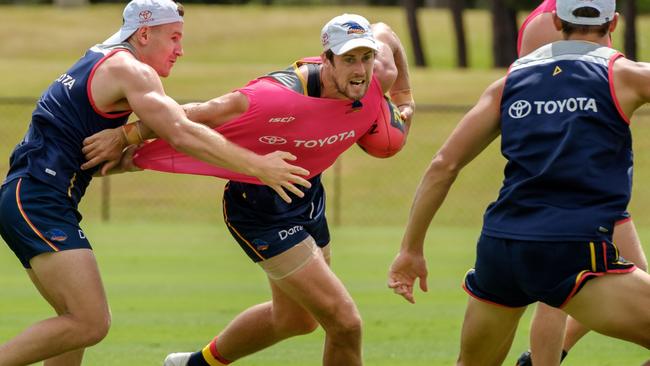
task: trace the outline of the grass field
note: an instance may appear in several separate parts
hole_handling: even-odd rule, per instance
[[[221,225],[190,224],[115,223],[108,225],[89,225],[84,229],[94,243],[113,312],[113,324],[109,337],[88,351],[86,365],[96,366],[159,365],[166,354],[173,351],[194,350],[203,346],[237,313],[250,305],[267,300],[269,293],[262,271],[247,260]],[[466,270],[472,265],[474,245],[478,229],[438,227],[431,231],[427,255],[429,262],[429,293],[417,293],[417,303],[412,306],[391,293],[385,286],[386,270],[395,253],[402,231],[399,227],[372,228],[347,227],[333,231],[333,267],[344,282],[357,302],[364,319],[364,356],[368,366],[423,366],[452,365],[457,354],[459,334],[467,296],[459,286]],[[50,310],[38,296],[9,250],[0,250],[0,343],[36,319],[49,316]],[[649,357],[648,352],[636,346],[592,333],[575,347],[564,364],[568,366],[637,366]],[[237,364],[250,366],[296,366],[319,365],[324,334],[319,330],[313,334],[288,340]],[[513,348],[505,364],[513,366],[516,355],[527,347],[528,313],[522,323]]]
[[[159,365],[167,353],[200,348],[236,314],[248,306],[268,299],[269,293],[262,271],[248,261],[222,226],[219,205],[222,182],[209,178],[142,173],[111,177],[111,222],[100,222],[101,181],[95,182],[82,206],[84,228],[95,246],[113,311],[113,327],[107,339],[88,352],[86,365]],[[343,191],[334,191],[333,173],[325,174],[332,220],[336,201],[342,225],[333,229],[334,268],[357,301],[364,319],[364,351],[367,366],[453,365],[467,295],[459,287],[465,272],[473,263],[475,242],[485,206],[494,198],[501,179],[502,162],[496,142],[463,172],[434,223],[429,236],[427,255],[430,273],[430,293],[417,295],[418,303],[411,306],[385,289],[386,268],[396,253],[415,185],[429,160],[463,114],[456,110],[425,108],[418,110],[407,148],[395,158],[385,160],[371,159],[355,148],[344,155],[340,168]],[[386,20],[404,40],[407,33],[402,12],[395,8],[291,7],[274,8],[187,6],[185,55],[165,82],[169,95],[181,100],[202,100],[224,93],[261,74],[283,67],[298,57],[317,54],[321,23],[344,11],[364,13],[373,21]],[[88,47],[115,32],[122,10],[115,6],[106,5],[64,10],[50,7],[0,6],[0,34],[12,35],[0,38],[0,69],[4,70],[0,97],[35,97]],[[467,12],[473,70],[453,71],[450,19],[446,12],[427,9],[420,14],[430,69],[411,69],[417,105],[468,105],[474,102],[482,89],[504,72],[489,69],[489,17],[482,11]],[[8,339],[34,320],[51,314],[10,251],[0,248],[0,343]],[[650,357],[647,350],[598,335],[590,335],[579,343],[563,365],[576,366],[638,365]],[[636,182],[631,209],[643,240],[650,237],[650,196],[644,186],[650,176],[649,115],[635,118]],[[291,340],[237,363],[243,365],[270,365],[303,366],[319,364],[323,335],[321,331]],[[6,156],[25,131],[32,105],[0,105],[0,174],[6,170]],[[529,312],[523,322],[506,365],[513,365],[516,355],[527,347]],[[650,19],[639,19],[641,58],[650,58]]]

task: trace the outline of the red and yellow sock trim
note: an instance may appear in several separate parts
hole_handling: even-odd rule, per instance
[[[217,339],[212,340],[207,346],[205,346],[201,352],[203,356],[207,363],[211,366],[219,366],[228,365],[232,362],[226,359],[217,351],[216,344]]]

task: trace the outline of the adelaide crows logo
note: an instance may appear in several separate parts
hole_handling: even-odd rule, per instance
[[[142,23],[150,21],[152,16],[152,12],[149,10],[144,10],[139,13],[140,22]]]
[[[44,236],[49,239],[55,241],[61,242],[66,241],[68,237],[66,233],[63,231],[59,229],[52,229],[44,233]]]
[[[352,22],[347,22],[341,25],[348,28],[347,34],[362,34],[366,33],[366,29],[358,23],[351,21]]]

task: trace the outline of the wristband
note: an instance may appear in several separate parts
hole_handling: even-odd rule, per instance
[[[414,106],[414,100],[411,93],[411,89],[401,89],[403,90],[391,91],[390,92],[390,96],[393,103],[398,106],[409,104],[408,105]]]
[[[139,122],[132,123],[126,124],[121,127],[123,135],[125,139],[127,146],[139,144],[144,142],[139,126]]]

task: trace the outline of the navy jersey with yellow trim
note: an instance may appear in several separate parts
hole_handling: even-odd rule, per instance
[[[490,204],[484,216],[483,234],[501,238],[550,241],[588,239],[611,236],[614,224],[624,213],[630,198],[632,181],[632,141],[628,122],[621,114],[610,88],[610,69],[615,59],[621,56],[616,50],[590,43],[575,41],[560,41],[543,47],[514,63],[506,80],[501,103],[501,150],[507,161],[504,173],[505,177],[497,200]]]
[[[125,51],[134,52],[131,46],[126,44],[112,46],[94,46],[68,70],[54,81],[42,95],[38,101],[27,132],[22,140],[14,149],[10,158],[10,168],[5,182],[28,176],[49,185],[70,197],[76,206],[83,195],[96,169],[81,171],[80,166],[86,161],[81,150],[84,139],[104,129],[121,126],[127,121],[130,111],[111,114],[99,113],[93,106],[88,87],[95,68],[104,60],[116,52]]]
[[[319,58],[312,57],[299,60],[284,70],[272,72],[266,75],[265,77],[273,79],[279,83],[300,94],[313,97],[320,97],[321,92],[320,75],[320,71],[321,63]],[[303,65],[307,67],[308,78],[305,80],[299,69]]]

